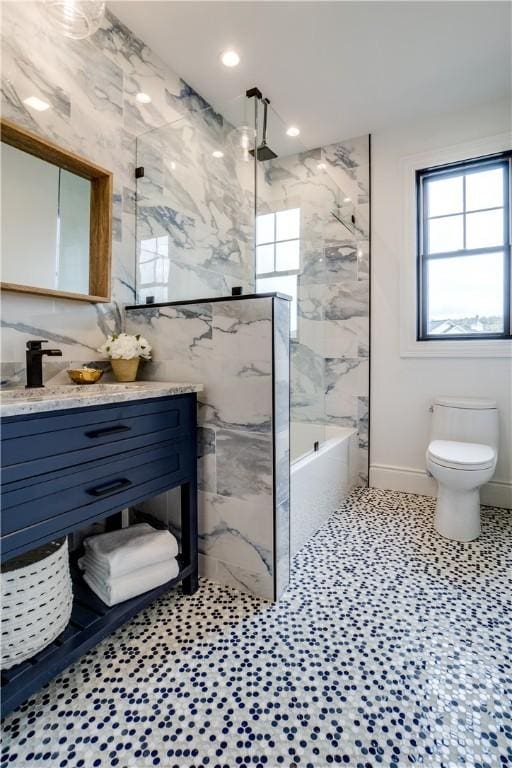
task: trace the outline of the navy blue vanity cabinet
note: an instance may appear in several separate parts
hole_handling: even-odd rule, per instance
[[[181,521],[182,535],[179,576],[173,581],[109,609],[86,585],[78,573],[74,572],[74,604],[70,623],[61,636],[34,658],[2,673],[2,715],[6,714],[98,642],[167,590],[181,582],[185,593],[190,595],[197,590],[198,574],[197,536],[196,393],[191,393],[112,404],[8,417],[1,420],[2,472],[1,555],[3,562],[98,520],[115,517],[121,510],[176,487],[181,487]]]

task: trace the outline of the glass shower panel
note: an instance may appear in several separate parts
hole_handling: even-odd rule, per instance
[[[241,97],[216,110],[211,107],[191,113],[172,123],[145,133],[137,139],[137,167],[144,169],[137,181],[136,235],[137,255],[137,302],[184,301],[230,295],[233,287],[241,286],[244,292],[254,291],[254,157],[250,152],[254,144],[254,101]]]
[[[291,451],[293,459],[314,449],[315,443],[325,440],[325,355],[323,286],[328,277],[324,265],[323,230],[330,208],[334,206],[334,199],[322,188],[321,150],[306,151],[299,140],[286,135],[286,124],[270,106],[268,120],[267,144],[278,157],[257,163],[257,261],[256,287],[258,292],[276,290],[291,296]],[[262,142],[261,125],[257,141]],[[260,251],[264,248],[265,258],[260,257]]]
[[[292,457],[297,458],[325,439],[330,426],[357,426],[358,402],[354,394],[353,372],[367,353],[364,346],[364,333],[367,304],[365,296],[364,268],[367,257],[367,227],[361,219],[363,196],[357,173],[357,165],[347,146],[341,143],[306,151],[297,138],[287,136],[285,123],[270,106],[268,125],[267,145],[278,157],[257,163],[256,287],[258,291],[277,290],[291,295],[291,429]],[[258,143],[263,139],[259,124]]]

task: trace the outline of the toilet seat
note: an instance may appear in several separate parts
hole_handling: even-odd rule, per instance
[[[490,446],[482,444],[443,440],[433,440],[428,447],[428,456],[432,462],[443,467],[461,470],[477,470],[488,469],[494,466],[496,459],[496,451]]]

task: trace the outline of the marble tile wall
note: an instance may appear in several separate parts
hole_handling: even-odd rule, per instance
[[[358,481],[366,486],[368,479],[369,318],[369,274],[370,240],[369,222],[370,160],[369,136],[362,137],[271,161],[259,166],[258,187],[258,209],[260,213],[296,207],[301,209],[301,262],[298,280],[298,328],[296,338],[292,340],[291,409],[292,421],[357,427],[359,431]]]
[[[122,306],[135,301],[135,241],[136,232],[135,193],[136,138],[158,127],[181,120],[181,130],[195,131],[196,146],[191,142],[172,184],[184,174],[198,179],[197,209],[186,197],[187,190],[193,197],[197,191],[177,185],[174,197],[175,212],[154,206],[155,198],[150,198],[156,229],[163,224],[166,232],[174,212],[176,232],[186,231],[187,217],[194,217],[184,257],[175,270],[189,280],[188,289],[195,288],[198,281],[188,247],[201,246],[198,253],[206,274],[203,284],[206,295],[227,294],[227,283],[248,284],[246,268],[248,228],[243,201],[236,196],[249,194],[243,184],[243,171],[238,172],[238,186],[227,196],[227,175],[235,171],[233,152],[214,173],[211,156],[202,176],[196,171],[204,153],[216,136],[227,137],[226,122],[185,82],[163,64],[155,54],[108,10],[101,28],[89,39],[74,42],[60,34],[47,18],[43,3],[16,2],[2,3],[1,51],[2,55],[1,115],[111,170],[114,176],[113,224],[112,303],[97,304],[4,293],[1,313],[2,335],[1,341],[2,385],[13,386],[24,381],[25,341],[29,338],[45,338],[63,350],[63,361],[92,361],[105,335],[122,327]],[[30,109],[22,102],[29,96],[37,96],[50,104],[50,109],[40,113]],[[152,103],[142,104],[136,100],[137,92],[149,93]],[[232,227],[227,223],[235,210],[240,211]],[[153,231],[148,214],[148,233]],[[207,229],[213,221],[209,238]]]
[[[274,400],[273,423],[274,427],[275,487],[275,544],[274,549],[276,593],[280,596],[287,587],[289,579],[290,545],[290,302],[275,298],[273,308],[274,330]]]
[[[154,346],[154,361],[144,364],[144,378],[178,381],[202,381],[205,389],[198,397],[199,443],[198,447],[200,564],[203,575],[268,599],[277,598],[287,586],[289,571],[289,326],[289,301],[278,298],[259,298],[131,309],[126,312],[127,332],[141,332]],[[165,517],[172,525],[177,523],[176,494],[172,493],[144,504],[144,511]]]

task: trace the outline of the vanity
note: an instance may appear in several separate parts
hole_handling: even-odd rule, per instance
[[[196,439],[196,397],[201,385],[160,382],[140,382],[131,384],[96,384],[89,387],[67,386],[29,390],[6,390],[1,399],[2,492],[1,545],[2,563],[53,540],[84,528],[95,521],[106,520],[110,528],[119,525],[122,510],[173,488],[181,487],[181,550],[179,558],[180,572],[175,579],[139,596],[109,608],[88,588],[76,568],[72,567],[74,603],[70,622],[64,632],[52,643],[30,659],[2,673],[2,716],[9,712],[101,640],[162,594],[181,582],[185,594],[194,594],[198,586]]]

